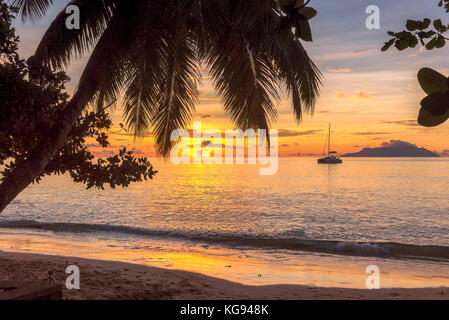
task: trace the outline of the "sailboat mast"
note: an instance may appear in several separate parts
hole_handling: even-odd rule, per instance
[[[328,155],[330,155],[331,149],[331,124],[329,123],[328,141]]]

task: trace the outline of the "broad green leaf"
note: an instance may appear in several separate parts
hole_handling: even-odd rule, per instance
[[[436,42],[436,38],[433,38],[433,39],[429,41],[426,45],[426,49],[431,50],[435,48]]]
[[[431,114],[435,116],[441,116],[448,112],[449,110],[449,96],[445,93],[437,92],[428,96],[421,101],[421,104],[422,108],[429,112]]]
[[[416,21],[412,20],[407,20],[406,27],[408,31],[414,31],[418,29],[419,25],[420,24]]]
[[[444,114],[440,116],[435,116],[423,108],[421,108],[418,118],[418,124],[425,127],[434,127],[440,125],[449,119],[449,111]]]
[[[309,20],[310,20],[316,16],[318,11],[311,7],[305,7],[301,9],[300,8],[299,13],[305,17]]]
[[[395,40],[396,39],[391,39],[390,41],[386,42],[384,46],[383,46],[381,50],[384,51],[386,51],[394,44]]]
[[[427,32],[424,32],[424,36],[425,38],[429,38],[435,36],[436,34],[436,32],[432,30],[431,30]]]
[[[421,22],[419,24],[419,29],[422,30],[427,29],[429,26],[431,22],[432,21],[428,18],[426,18]]]
[[[409,43],[409,47],[414,48],[418,45],[419,42],[417,37],[415,36],[414,36],[410,39]]]
[[[434,21],[433,24],[436,30],[440,30],[443,26],[441,19],[438,19]]]
[[[409,44],[409,41],[404,39],[400,39],[395,42],[395,46],[398,50],[402,51],[408,48]]]
[[[433,93],[444,92],[448,91],[448,80],[445,76],[438,72],[432,69],[428,68],[422,68],[418,73],[418,80],[424,92],[430,95]]]
[[[441,48],[445,46],[446,42],[446,41],[443,37],[439,36],[436,41],[435,43],[435,47],[437,48]]]
[[[305,41],[311,42],[313,41],[312,34],[309,22],[308,20],[300,20],[297,22],[297,26],[298,30],[297,31],[300,38]]]

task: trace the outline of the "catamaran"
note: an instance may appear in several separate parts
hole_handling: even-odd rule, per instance
[[[321,164],[339,164],[344,162],[338,157],[338,156],[336,151],[331,151],[331,124],[329,124],[329,129],[328,133],[327,140],[323,149],[323,154],[324,156],[324,151],[326,147],[327,144],[328,148],[328,156],[323,158],[318,159],[318,163]]]

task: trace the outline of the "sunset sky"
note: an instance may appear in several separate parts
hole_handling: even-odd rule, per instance
[[[430,52],[417,48],[399,52],[391,50],[383,54],[380,49],[389,38],[386,31],[403,31],[406,19],[433,18],[441,18],[448,23],[447,14],[437,6],[438,1],[420,0],[389,0],[375,1],[353,0],[312,0],[311,5],[317,9],[319,13],[311,22],[315,42],[306,45],[309,54],[319,67],[324,76],[322,93],[313,116],[305,116],[301,125],[295,122],[289,99],[285,96],[279,108],[279,119],[272,127],[280,130],[280,156],[322,154],[328,122],[333,122],[333,148],[342,153],[357,151],[363,147],[374,147],[391,140],[404,140],[440,153],[449,148],[449,125],[445,124],[437,128],[429,129],[416,126],[416,120],[420,101],[424,96],[416,79],[417,71],[422,67],[432,67],[449,76],[448,48]],[[205,73],[200,104],[197,109],[195,120],[202,120],[203,129],[214,128],[219,129],[234,128],[225,114],[222,105]],[[21,21],[16,21],[16,27],[21,39],[21,53],[24,58],[32,54],[50,21],[63,7],[68,1],[57,0],[48,17],[37,24],[29,24],[23,25]],[[111,134],[112,149],[125,146],[136,151],[139,155],[154,156],[152,137],[134,143],[133,138],[125,135]],[[381,11],[381,30],[369,30],[365,28],[365,10],[368,5],[378,5]],[[72,79],[68,89],[73,92],[87,57],[73,61],[71,67],[68,71]],[[117,124],[122,121],[120,105],[113,117]]]

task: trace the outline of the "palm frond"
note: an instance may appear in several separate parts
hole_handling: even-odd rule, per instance
[[[156,150],[158,154],[167,157],[173,145],[170,139],[172,131],[180,128],[184,128],[188,125],[195,110],[195,106],[198,101],[198,95],[197,84],[201,76],[199,69],[199,64],[195,52],[196,49],[188,34],[176,30],[172,35],[172,37],[165,47],[166,53],[166,59],[163,65],[165,75],[161,80],[159,87],[159,94],[155,111],[152,120],[153,132],[156,144]]]
[[[279,100],[277,84],[277,73],[268,56],[262,51],[260,46],[243,39],[243,37],[230,29],[227,34],[221,38],[221,43],[210,51],[207,62],[218,94],[224,99],[225,110],[229,113],[234,123],[243,129],[252,128],[268,129],[270,122],[276,119],[276,111],[274,102]]]
[[[189,123],[197,101],[197,82],[200,77],[199,64],[205,61],[218,93],[224,100],[225,109],[237,126],[243,129],[252,128],[268,129],[277,116],[276,103],[280,100],[278,91],[283,84],[291,97],[296,120],[300,121],[304,112],[313,113],[315,103],[321,84],[321,74],[298,39],[280,45],[277,32],[280,16],[276,1],[271,1],[272,10],[266,10],[267,1],[249,0],[71,0],[69,4],[78,5],[82,13],[81,30],[68,30],[65,26],[65,9],[57,16],[44,36],[36,52],[35,58],[37,62],[59,68],[67,67],[71,58],[80,56],[95,48],[81,78],[78,90],[88,91],[88,99],[100,108],[109,100],[114,100],[124,87],[124,117],[128,128],[138,137],[153,128],[158,155],[167,156],[173,144],[170,140],[172,130],[186,127]],[[25,16],[32,14],[43,15],[53,0],[11,0],[19,5]]]
[[[146,88],[145,74],[140,72],[138,76],[136,75],[126,91],[124,101],[124,116],[126,120],[126,125],[135,136],[136,137],[143,137],[149,130],[154,110],[154,101],[151,96],[152,88]]]
[[[164,78],[165,72],[163,67],[166,57],[166,52],[163,48],[167,45],[165,41],[170,26],[165,25],[166,21],[162,18],[163,14],[160,11],[161,7],[156,7],[153,3],[147,2],[146,7],[146,13],[136,22],[139,26],[141,33],[137,34],[129,51],[129,62],[133,70],[130,74],[126,82],[126,89],[123,102],[124,108],[124,116],[127,128],[134,134],[135,138],[142,137],[149,131],[159,95],[160,81]]]
[[[293,39],[281,44],[278,38],[277,27],[279,25],[281,17],[278,6],[275,10],[268,11],[258,23],[259,27],[255,32],[262,32],[257,35],[260,42],[264,44],[268,53],[279,71],[278,79],[282,82],[291,98],[294,113],[297,121],[301,122],[304,112],[313,113],[316,99],[319,97],[320,89],[322,82],[322,75],[317,67],[310,58],[299,39]]]
[[[229,24],[227,18],[229,15],[227,4],[229,0],[176,0],[179,13],[187,16],[191,32],[196,41],[196,45],[198,50],[199,58],[202,59],[210,46],[213,42],[220,38],[222,34],[226,31]]]
[[[310,58],[300,42],[296,40],[288,42],[282,46],[275,44],[273,55],[275,62],[279,68],[280,77],[285,84],[288,92],[292,99],[292,104],[296,120],[300,123],[304,112],[313,114],[316,100],[319,96],[320,90],[322,83],[322,75],[317,67]]]
[[[35,53],[35,59],[37,63],[50,65],[54,68],[63,68],[68,66],[72,57],[80,57],[96,44],[96,42],[103,33],[115,11],[117,0],[73,0],[67,5],[77,5],[82,13],[80,28],[79,30],[70,30],[66,28],[66,23],[67,15],[64,8],[53,21],[43,37]]]
[[[30,21],[35,21],[44,16],[46,13],[49,7],[53,4],[53,0],[9,0],[9,3],[13,6],[19,8],[19,14],[22,18],[23,21],[32,20]]]
[[[128,3],[118,10],[116,14],[111,18],[111,22],[99,39],[81,76],[77,90],[80,92],[86,92],[86,97],[92,104],[103,98],[111,100],[115,99],[123,87],[127,78],[132,71],[128,58],[128,51],[133,39],[138,30],[134,22],[138,14],[139,5],[132,6]]]

